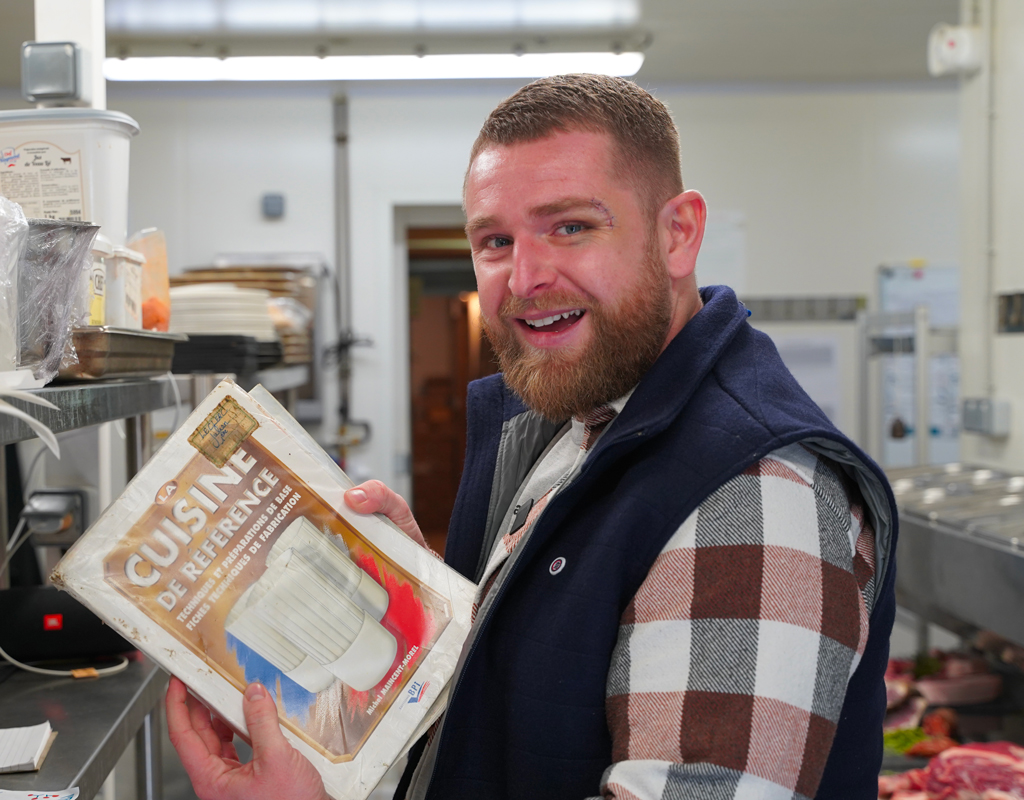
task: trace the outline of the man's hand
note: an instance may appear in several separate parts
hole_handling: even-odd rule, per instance
[[[408,505],[404,499],[379,480],[369,480],[345,492],[345,499],[350,508],[362,514],[381,513],[397,526],[410,538],[424,548],[428,547]]]
[[[243,709],[253,748],[253,759],[245,765],[239,762],[233,743],[233,733],[227,724],[212,715],[205,706],[189,694],[181,681],[172,676],[166,695],[166,708],[169,736],[200,800],[329,800],[319,774],[310,762],[288,743],[280,729],[276,705],[264,687],[258,683],[250,684],[244,695]]]

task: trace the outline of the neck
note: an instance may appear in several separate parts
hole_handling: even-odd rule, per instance
[[[695,278],[692,274],[678,281],[673,281],[674,285],[673,288],[674,302],[670,326],[661,351],[662,353],[668,345],[685,326],[704,306],[698,290]]]

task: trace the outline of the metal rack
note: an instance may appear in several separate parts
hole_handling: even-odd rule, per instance
[[[59,407],[59,411],[24,403],[16,399],[8,399],[11,404],[21,408],[37,418],[57,433],[134,416],[175,405],[175,394],[169,380],[165,378],[137,379],[48,387],[31,391]],[[11,417],[0,415],[0,444],[10,444],[36,436],[26,424]]]
[[[162,793],[159,735],[159,703],[167,683],[167,675],[146,658],[130,665],[127,671],[94,682],[19,673],[0,683],[0,727],[15,727],[49,717],[60,734],[51,753],[38,772],[0,775],[0,788],[25,791],[58,790],[78,786],[82,800],[93,798],[125,749],[135,740],[137,796],[142,800],[160,800]],[[184,402],[198,402],[224,375],[177,375],[46,387],[32,392],[58,406],[59,411],[7,398],[58,433],[125,418],[129,478],[149,459],[148,413]],[[247,390],[260,383],[273,392],[290,391],[308,382],[309,366],[300,365],[233,377]],[[0,444],[12,444],[36,436],[22,421],[0,414]],[[0,459],[0,508],[7,509],[5,459]],[[6,513],[0,515],[0,552],[6,552]]]

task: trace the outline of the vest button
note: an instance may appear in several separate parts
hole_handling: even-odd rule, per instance
[[[556,575],[562,571],[566,563],[565,557],[559,557],[553,560],[549,568],[550,575]]]

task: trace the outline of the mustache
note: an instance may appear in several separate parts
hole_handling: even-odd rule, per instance
[[[499,319],[505,319],[521,316],[529,312],[540,312],[578,308],[589,310],[593,307],[593,301],[585,295],[565,290],[558,290],[530,299],[513,296],[507,297],[501,304],[499,308]]]

